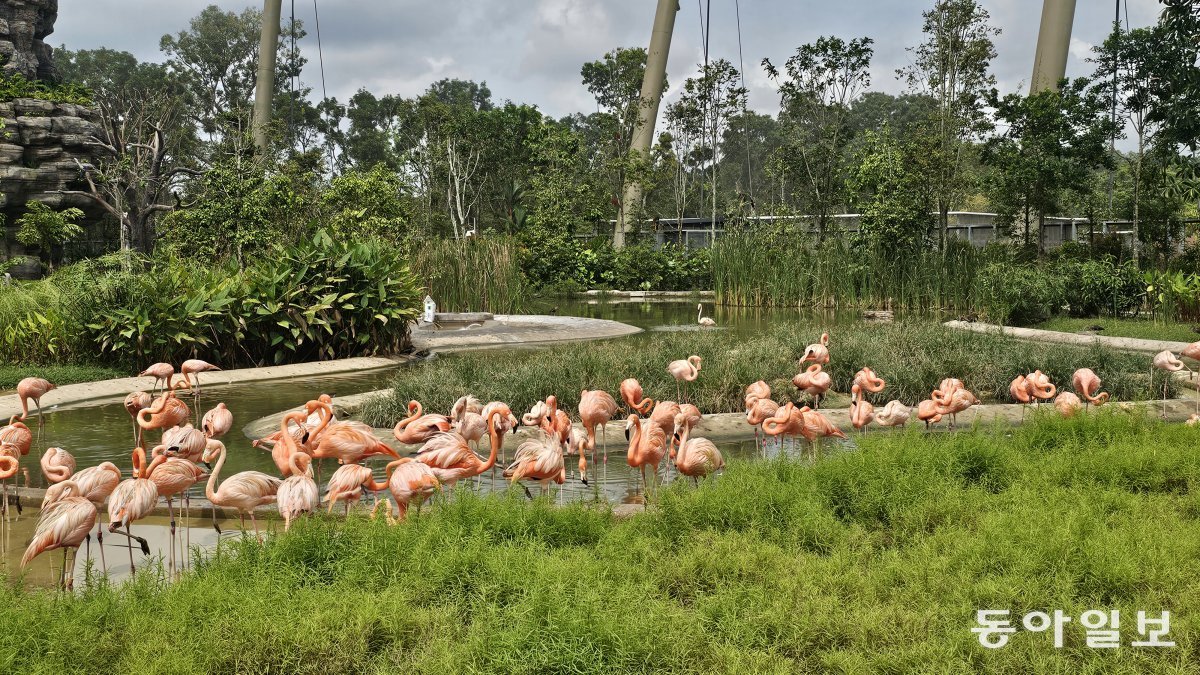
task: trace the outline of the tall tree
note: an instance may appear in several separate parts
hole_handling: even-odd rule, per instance
[[[939,221],[939,245],[944,248],[948,231],[948,214],[953,205],[962,198],[968,185],[963,167],[965,155],[973,149],[972,142],[991,127],[982,104],[995,79],[989,72],[990,61],[997,55],[992,38],[1001,32],[989,24],[989,13],[975,0],[937,0],[933,8],[923,13],[925,41],[909,51],[915,57],[911,65],[898,71],[898,75],[905,79],[911,92],[931,97],[937,104],[926,130],[934,137],[929,149],[935,154],[929,165],[933,170],[930,181]]]
[[[848,137],[847,121],[851,106],[862,90],[870,84],[869,64],[873,54],[871,38],[858,38],[847,41],[828,35],[801,47],[787,60],[783,74],[766,58],[763,65],[769,77],[775,81],[781,102],[781,125],[785,135],[785,145],[774,157],[779,172],[791,178],[793,184],[804,184],[807,194],[803,208],[810,208],[817,219],[819,238],[825,238],[829,215],[844,199],[845,175],[847,163],[845,148]]]

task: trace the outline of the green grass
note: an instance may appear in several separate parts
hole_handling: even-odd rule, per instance
[[[412,269],[431,297],[438,303],[439,311],[455,312],[482,311],[497,313],[513,313],[521,311],[529,296],[529,287],[520,267],[517,245],[513,239],[488,237],[457,241],[440,239],[429,240],[421,243],[412,257]]]
[[[393,382],[395,394],[368,402],[362,415],[369,424],[389,427],[405,415],[405,405],[411,398],[422,402],[427,410],[447,411],[459,396],[471,392],[483,400],[502,400],[523,411],[550,394],[556,394],[564,408],[575,409],[581,389],[603,388],[615,396],[622,378],[637,377],[650,398],[675,399],[677,385],[665,369],[669,362],[695,353],[704,359],[699,379],[689,385],[689,398],[705,413],[743,411],[744,386],[761,378],[771,384],[775,398],[781,402],[799,395],[791,382],[807,344],[817,341],[821,326],[781,322],[749,336],[726,330],[665,332],[614,341],[573,344],[502,354],[485,351],[455,355],[401,370]],[[957,377],[984,400],[1009,401],[1008,384],[1017,375],[1040,369],[1060,385],[1070,386],[1071,375],[1078,367],[1092,367],[1103,380],[1103,388],[1120,401],[1160,397],[1165,376],[1157,371],[1151,385],[1149,356],[1123,353],[1098,346],[1038,345],[1008,337],[949,329],[935,322],[900,322],[889,324],[858,324],[831,328],[831,371],[835,391],[848,392],[855,372],[869,364],[889,385],[877,400],[900,399],[913,406],[946,377]]]
[[[42,377],[60,386],[70,384],[125,377],[134,374],[127,371],[99,365],[22,365],[0,364],[0,391],[15,389],[18,382],[25,377]]]
[[[1054,319],[1035,325],[1040,329],[1074,333],[1087,330],[1094,326],[1102,326],[1103,330],[1095,333],[1104,336],[1185,342],[1189,343],[1200,340],[1200,335],[1195,324],[1132,319],[1094,318],[1077,319],[1064,317]]]
[[[287,535],[235,542],[172,585],[147,572],[125,587],[96,586],[70,596],[0,584],[0,669],[4,672],[396,672],[595,673],[607,672],[1068,673],[1200,673],[1196,636],[1200,626],[1200,460],[1194,429],[1106,411],[1068,421],[1047,414],[1023,428],[926,435],[918,431],[866,435],[856,451],[835,454],[813,466],[790,460],[732,464],[725,474],[694,489],[680,483],[662,491],[658,510],[623,521],[580,504],[558,509],[546,500],[530,504],[514,494],[483,499],[461,491],[450,504],[394,529],[358,516],[343,524],[325,518],[302,521]],[[1065,611],[1065,647],[1054,650],[1050,634],[1018,631],[1003,650],[984,650],[970,631],[978,609],[1007,609],[1019,620],[1027,611]],[[1090,609],[1121,610],[1121,649],[1087,649],[1078,616]],[[1137,611],[1171,611],[1170,649],[1135,649]]]

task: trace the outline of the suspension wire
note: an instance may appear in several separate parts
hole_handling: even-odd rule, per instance
[[[1119,61],[1119,51],[1121,8],[1121,0],[1115,0],[1115,13],[1113,27],[1113,61],[1112,65],[1113,71],[1111,86],[1112,90],[1111,97],[1111,120],[1112,128],[1110,140],[1110,153],[1115,152],[1115,140],[1117,133],[1117,111],[1118,93],[1117,89]],[[1108,218],[1114,218],[1113,209],[1115,179],[1115,169],[1109,169],[1108,201]]]
[[[288,102],[289,114],[288,128],[290,149],[294,151],[296,142],[294,116],[294,108],[296,84],[294,67],[296,60],[296,38],[295,15],[295,0],[290,1],[290,23],[289,27],[290,39],[289,86],[289,98]]]
[[[317,0],[313,0],[315,26],[318,51],[322,94],[323,102],[328,100],[325,75],[319,18],[319,13],[317,5]],[[334,171],[336,154],[336,149],[331,138],[326,133],[326,141],[327,147],[330,157],[330,169],[331,175]]]
[[[707,18],[705,27],[704,44],[705,66],[709,66],[710,39],[711,27],[711,0],[707,0],[707,8],[706,12]]]
[[[738,43],[739,70],[742,87],[745,93],[743,100],[743,132],[745,136],[746,163],[747,167],[748,190],[752,211],[754,207],[753,186],[753,174],[750,144],[751,140],[748,125],[748,90],[746,86],[740,18],[740,0],[735,0],[735,13]]]
[[[707,44],[705,40],[706,30],[704,9],[702,4],[703,0],[697,0],[699,20],[700,20],[700,35],[702,46],[703,56],[705,64],[707,66],[708,56]]]

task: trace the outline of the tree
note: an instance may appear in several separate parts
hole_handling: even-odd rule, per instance
[[[1149,147],[1156,145],[1165,127],[1166,116],[1157,109],[1165,103],[1155,96],[1156,81],[1173,67],[1170,59],[1175,55],[1161,47],[1169,41],[1165,31],[1162,27],[1140,28],[1125,32],[1117,22],[1113,31],[1103,44],[1095,48],[1091,61],[1097,65],[1095,75],[1097,92],[1106,99],[1111,97],[1137,138],[1137,147],[1131,158],[1133,187],[1132,203],[1133,261],[1137,264],[1141,251],[1140,212],[1143,184],[1143,164]]]
[[[897,71],[907,82],[911,92],[928,96],[937,104],[925,129],[934,139],[929,148],[934,154],[932,163],[931,190],[939,216],[939,246],[945,247],[948,231],[948,214],[953,204],[962,198],[968,184],[963,169],[964,157],[973,147],[971,142],[991,127],[982,104],[995,79],[989,72],[990,61],[997,55],[992,39],[1001,31],[990,25],[988,12],[975,0],[937,0],[933,8],[923,13],[925,41],[909,51],[915,58],[911,65]]]
[[[863,153],[859,155],[859,162],[851,177],[851,184],[864,198],[859,207],[862,215],[860,234],[873,246],[891,253],[916,251],[926,240],[930,223],[930,202],[920,173],[913,170],[918,149],[899,140],[886,124],[880,131],[866,131]]]
[[[998,123],[1007,129],[1003,134],[990,139],[984,144],[982,160],[993,169],[991,176],[992,197],[1002,224],[1011,224],[1020,213],[1024,215],[1024,244],[1030,244],[1030,227],[1033,216],[1037,218],[1038,252],[1044,252],[1043,230],[1046,216],[1057,208],[1064,192],[1087,189],[1089,174],[1095,169],[1112,165],[1105,143],[1113,129],[1107,113],[1107,103],[1089,85],[1088,79],[1062,82],[1060,90],[1044,90],[1028,96],[1013,94],[1002,97],[994,90],[988,94],[988,105],[994,109]]]
[[[26,204],[27,212],[15,221],[17,226],[16,239],[26,246],[38,246],[41,256],[47,263],[50,270],[54,270],[54,260],[53,249],[74,239],[83,234],[83,229],[75,223],[85,215],[79,208],[68,208],[61,211],[55,211],[45,203],[31,201]]]
[[[828,217],[844,196],[846,160],[845,146],[848,139],[847,121],[851,105],[862,89],[870,84],[869,64],[873,54],[871,38],[856,38],[848,42],[828,35],[798,48],[785,64],[786,77],[766,58],[762,62],[769,77],[775,81],[781,102],[781,125],[785,134],[785,144],[775,156],[776,170],[795,184],[804,184],[807,190],[805,205],[816,215],[820,239],[826,235]]]
[[[1200,117],[1195,112],[1200,109],[1200,0],[1161,0],[1164,8],[1160,18],[1159,28],[1162,41],[1157,47],[1163,67],[1151,84],[1151,91],[1158,104],[1153,107],[1148,120],[1163,125],[1168,139],[1173,144],[1186,146],[1194,153],[1200,144]]]

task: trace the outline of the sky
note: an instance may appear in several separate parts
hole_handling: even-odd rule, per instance
[[[418,95],[432,82],[448,76],[487,82],[495,100],[528,103],[553,116],[595,111],[595,102],[580,82],[580,66],[616,47],[647,46],[656,3],[652,0],[325,0],[317,2],[327,91],[344,102],[360,87],[378,94]],[[866,36],[874,40],[871,89],[899,94],[903,89],[894,72],[911,61],[906,49],[921,42],[921,14],[933,0],[740,0],[741,59],[735,0],[681,0],[669,62],[669,100],[703,60],[700,3],[711,5],[710,55],[743,64],[751,108],[768,114],[778,111],[777,95],[759,64],[765,56],[780,65],[799,46],[825,34],[847,38]],[[118,1],[60,0],[58,21],[47,43],[75,49],[107,47],[131,52],[142,60],[162,61],[158,47],[160,36],[185,29],[189,19],[211,3],[237,12],[262,0],[122,0]],[[982,0],[1000,34],[995,41],[998,54],[992,65],[1001,92],[1025,91],[1030,77],[1042,0]],[[1110,29],[1114,7],[1108,2],[1078,1],[1067,75],[1084,76],[1092,70],[1085,58]],[[321,94],[313,0],[283,2],[286,17],[292,6],[310,34],[298,45],[310,60],[303,79],[318,98]],[[1147,26],[1156,20],[1160,7],[1157,0],[1121,0],[1131,27]],[[1099,13],[1089,12],[1096,5],[1104,5]]]

